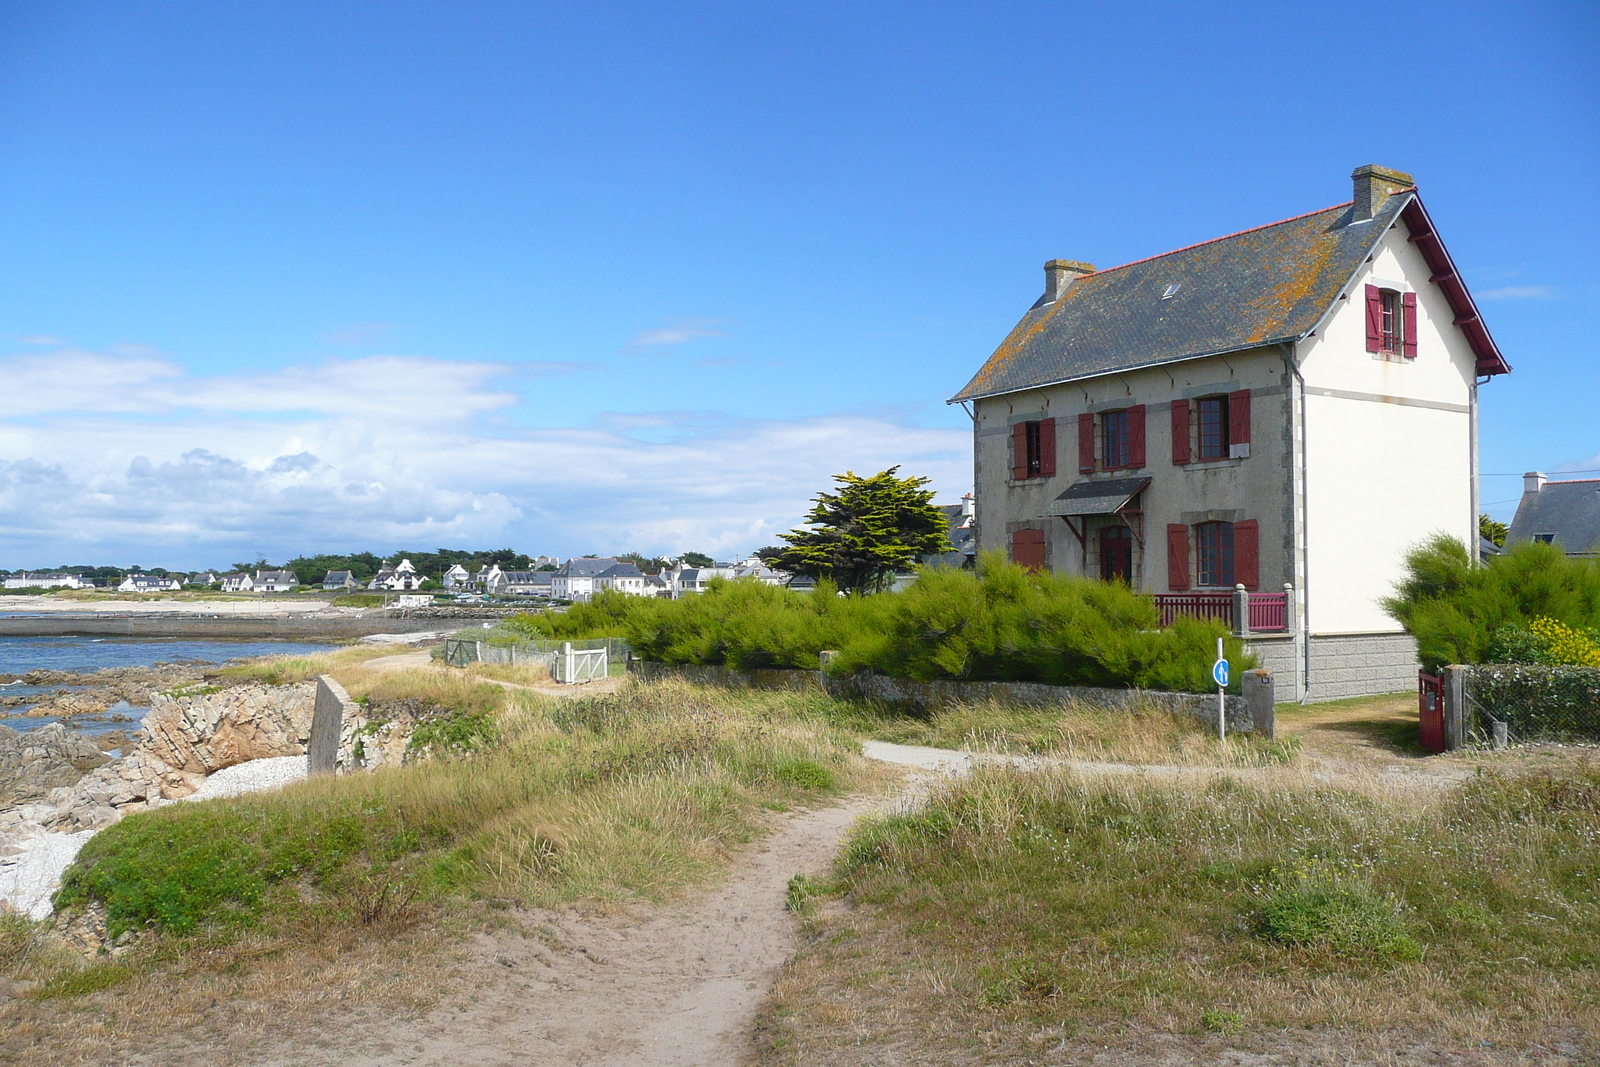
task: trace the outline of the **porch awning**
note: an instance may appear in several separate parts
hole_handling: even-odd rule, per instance
[[[1111,515],[1121,511],[1140,492],[1150,484],[1150,477],[1081,482],[1074,484],[1052,501],[1047,510],[1051,516],[1071,517]]]

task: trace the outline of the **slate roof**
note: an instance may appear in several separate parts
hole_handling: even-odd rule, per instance
[[[636,565],[630,562],[621,562],[613,565],[600,572],[596,577],[603,578],[643,578],[643,574]]]
[[[1391,224],[1402,216],[1432,268],[1477,354],[1480,375],[1509,371],[1490,339],[1413,189],[1388,196],[1371,221],[1352,223],[1353,205],[1343,204],[1083,276],[1056,303],[1036,302],[952,403],[1084,378],[1289,341],[1314,329]]]
[[[1554,534],[1552,541],[1569,555],[1591,554],[1600,549],[1600,479],[1546,482],[1537,493],[1524,493],[1507,536],[1507,544],[1531,540],[1542,534]]]
[[[575,557],[567,561],[557,573],[569,577],[595,577],[618,562],[617,559],[604,557],[595,558]]]
[[[1084,481],[1076,483],[1057,496],[1048,510],[1051,515],[1075,517],[1091,515],[1108,515],[1117,513],[1137,494],[1150,484],[1151,480],[1148,476],[1097,481]]]

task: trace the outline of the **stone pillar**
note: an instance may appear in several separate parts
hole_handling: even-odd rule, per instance
[[[1250,632],[1249,605],[1249,594],[1244,584],[1237,584],[1233,592],[1234,633],[1241,637],[1248,636]]]
[[[1241,687],[1246,710],[1255,732],[1271,740],[1275,737],[1275,685],[1272,673],[1264,668],[1242,672]]]
[[[1466,681],[1468,668],[1460,665],[1452,665],[1443,667],[1441,674],[1443,697],[1443,718],[1444,744],[1446,752],[1464,747],[1467,730]]]
[[[308,772],[312,775],[336,773],[338,756],[346,707],[352,703],[347,691],[330,675],[323,675],[318,678],[308,750]]]

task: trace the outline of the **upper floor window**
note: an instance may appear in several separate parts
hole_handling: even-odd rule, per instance
[[[1128,411],[1105,412],[1101,417],[1101,465],[1106,469],[1120,468],[1129,466],[1129,438]]]
[[[1416,294],[1368,284],[1366,288],[1366,348],[1370,352],[1412,359],[1417,355],[1417,313]]]
[[[1199,459],[1204,460],[1225,459],[1229,457],[1228,396],[1212,396],[1200,398],[1198,405],[1199,411]]]
[[[1015,423],[1012,428],[1012,478],[1018,481],[1035,478],[1055,476],[1056,462],[1055,419],[1045,419]]]
[[[1235,584],[1234,565],[1234,525],[1227,522],[1204,522],[1196,526],[1198,584],[1203,587],[1230,587]]]

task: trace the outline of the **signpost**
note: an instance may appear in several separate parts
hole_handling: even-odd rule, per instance
[[[1225,692],[1229,679],[1229,663],[1225,657],[1224,648],[1224,639],[1220,637],[1217,640],[1217,658],[1212,669],[1212,676],[1218,687],[1218,715],[1219,741],[1225,741],[1225,721],[1226,713]]]

